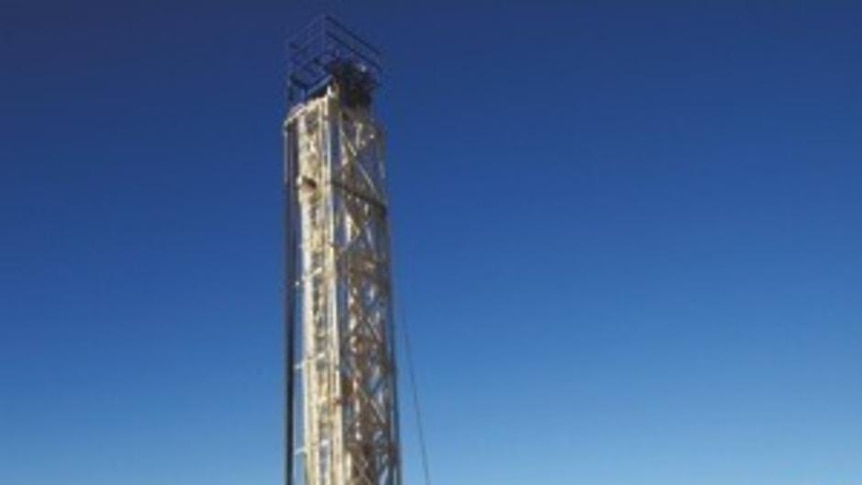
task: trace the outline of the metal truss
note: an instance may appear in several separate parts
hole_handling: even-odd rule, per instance
[[[390,275],[390,254],[382,131],[373,120],[369,104],[348,102],[338,83],[331,83],[321,95],[294,106],[285,123],[288,166],[286,183],[295,203],[295,222],[287,231],[298,231],[297,298],[300,357],[296,361],[300,379],[302,403],[296,411],[301,422],[300,429],[287,439],[298,441],[297,458],[301,465],[301,482],[305,485],[401,485],[392,318],[392,291]]]

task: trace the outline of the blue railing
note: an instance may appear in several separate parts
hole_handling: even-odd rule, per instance
[[[313,95],[332,80],[334,76],[343,76],[350,72],[355,87],[357,78],[361,80],[362,89],[372,90],[379,85],[381,73],[380,52],[367,42],[356,35],[330,16],[322,16],[309,24],[288,42],[288,97],[291,104],[302,101]]]

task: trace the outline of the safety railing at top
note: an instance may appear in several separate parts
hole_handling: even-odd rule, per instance
[[[288,100],[290,104],[301,102],[330,80],[332,75],[347,66],[361,73],[368,83],[368,90],[379,85],[382,71],[381,64],[381,55],[378,50],[330,16],[322,16],[312,22],[292,38],[288,43]]]

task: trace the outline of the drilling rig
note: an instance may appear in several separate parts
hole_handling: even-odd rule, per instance
[[[402,485],[393,323],[390,239],[385,184],[383,131],[372,115],[373,94],[380,82],[380,52],[331,17],[322,17],[309,25],[289,42],[288,112],[284,125],[285,244],[286,430],[286,485]]]

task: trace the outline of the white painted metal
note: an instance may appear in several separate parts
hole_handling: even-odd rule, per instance
[[[392,318],[392,295],[382,133],[367,105],[351,106],[342,100],[337,83],[331,83],[322,95],[294,106],[285,123],[285,133],[293,135],[286,145],[295,153],[296,179],[288,182],[297,193],[301,256],[299,276],[302,354],[298,366],[301,376],[301,445],[297,458],[302,464],[303,485],[401,485]]]

